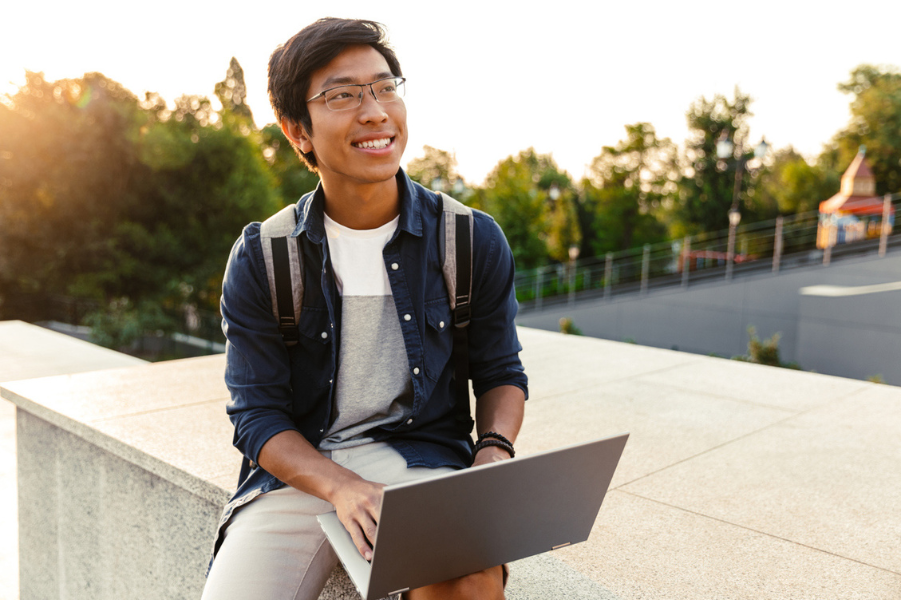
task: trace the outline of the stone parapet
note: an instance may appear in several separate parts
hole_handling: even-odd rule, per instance
[[[207,561],[221,509],[231,494],[238,477],[241,456],[231,444],[233,430],[224,410],[228,393],[223,381],[224,355],[205,357],[3,383],[2,396],[17,406],[20,594],[22,600],[59,598],[96,600],[198,598],[202,590]],[[528,597],[533,586],[571,591],[569,598],[596,598],[597,585],[552,556],[519,561],[508,598]],[[344,571],[339,566],[331,577],[321,598],[329,600],[359,599]],[[45,342],[69,343],[64,336],[27,327],[23,331],[35,334]]]
[[[901,455],[896,451],[901,419],[901,388],[601,340],[519,328],[524,363],[530,378],[530,398],[517,448],[518,456],[627,431],[632,434],[588,542],[514,563],[508,598],[655,598],[678,599],[741,598],[840,598],[897,599],[901,590],[901,516],[895,508],[901,492]],[[223,357],[216,356],[1,383],[2,396],[17,405],[22,600],[62,598],[198,598],[215,525],[221,507],[236,482],[240,457],[231,444],[232,430],[224,410]],[[337,570],[323,598],[357,598],[345,576]]]

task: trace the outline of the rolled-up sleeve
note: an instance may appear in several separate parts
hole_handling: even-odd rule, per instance
[[[471,320],[469,338],[470,372],[474,393],[477,398],[489,390],[502,385],[514,385],[522,389],[528,398],[527,378],[519,357],[521,346],[518,340],[514,321],[518,306],[515,295],[514,278],[515,271],[513,256],[502,230],[492,218],[484,213],[476,212],[474,227],[474,271]]]
[[[291,418],[292,400],[289,357],[271,310],[271,299],[260,249],[259,222],[247,226],[231,251],[224,277],[221,301],[222,327],[227,340],[225,381],[232,397],[226,409],[235,429],[233,444],[249,459],[257,462],[261,448],[273,436],[282,431],[297,429]]]

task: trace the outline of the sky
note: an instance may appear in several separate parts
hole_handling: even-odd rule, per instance
[[[408,81],[406,99],[410,134],[404,164],[421,155],[424,144],[455,153],[461,175],[478,185],[501,159],[530,147],[553,156],[559,166],[578,179],[603,146],[614,145],[625,136],[625,125],[641,121],[652,123],[659,135],[681,144],[688,134],[684,114],[695,99],[721,94],[731,97],[736,86],[754,98],[748,144],[755,146],[762,136],[776,149],[789,145],[810,158],[849,120],[849,97],[836,89],[859,63],[901,66],[901,50],[896,24],[901,21],[901,1],[861,0],[845,3],[786,0],[732,3],[708,1],[591,2],[564,0],[539,4],[461,0],[441,3],[371,1],[287,2],[150,3],[97,0],[26,2],[1,1],[0,8],[0,93],[10,93],[23,83],[25,70],[41,71],[49,81],[99,71],[140,96],[155,90],[170,102],[183,93],[212,96],[215,83],[223,79],[232,55],[244,68],[250,106],[259,127],[274,121],[266,93],[266,65],[273,49],[316,18],[331,16],[373,19],[385,24]]]

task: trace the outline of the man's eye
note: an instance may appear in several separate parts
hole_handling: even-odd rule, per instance
[[[340,100],[352,98],[353,94],[347,91],[338,91],[333,94],[330,98],[332,100]]]
[[[378,93],[381,94],[391,94],[395,92],[396,92],[396,86],[392,83],[393,84],[389,84],[382,86],[384,87],[379,88]]]

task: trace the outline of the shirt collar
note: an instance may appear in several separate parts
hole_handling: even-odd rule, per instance
[[[422,236],[422,200],[419,190],[401,167],[396,176],[399,196],[400,216],[397,230],[402,230],[418,237]],[[291,237],[296,237],[305,231],[308,238],[315,243],[320,243],[325,236],[324,221],[324,193],[320,182],[314,191],[302,197],[297,206],[298,216],[297,225]]]

